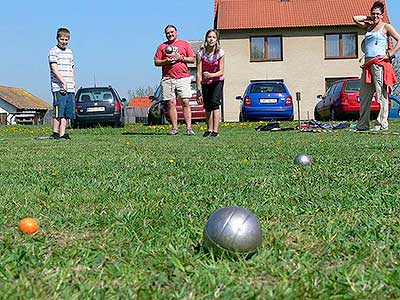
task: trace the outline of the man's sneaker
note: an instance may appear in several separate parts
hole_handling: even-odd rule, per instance
[[[210,136],[213,137],[218,137],[219,136],[219,132],[212,132]]]
[[[381,126],[377,126],[379,125],[375,126],[371,129],[369,130],[374,131],[376,131],[374,132],[382,130]]]
[[[59,137],[59,139],[71,140],[69,139],[71,139],[69,135],[70,134],[64,133],[64,135]]]
[[[366,132],[370,130],[368,129],[360,129],[356,127],[356,128],[351,130],[354,132]]]
[[[189,127],[186,129],[186,135],[191,135],[189,136],[195,135],[195,132],[191,129],[193,128]]]
[[[59,133],[55,132],[54,132],[50,135],[50,139],[59,139],[60,138]]]
[[[177,135],[179,132],[177,128],[174,128],[168,132],[167,135]]]
[[[204,131],[203,137],[208,137],[213,133],[210,131],[206,131],[205,133]]]

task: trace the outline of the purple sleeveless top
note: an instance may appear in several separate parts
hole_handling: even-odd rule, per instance
[[[220,48],[216,53],[212,55],[208,55],[206,51],[202,48],[198,50],[198,53],[201,58],[202,62],[202,71],[204,72],[215,73],[219,71],[220,69],[220,60],[224,55],[224,51]],[[202,84],[209,84],[217,81],[221,81],[225,80],[223,74],[222,76],[210,78],[211,79],[202,79]]]

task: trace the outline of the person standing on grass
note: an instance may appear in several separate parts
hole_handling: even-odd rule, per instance
[[[57,31],[57,45],[50,49],[48,56],[51,78],[51,89],[53,96],[53,132],[51,136],[52,139],[70,139],[70,136],[65,132],[67,124],[67,120],[75,118],[74,108],[75,82],[75,74],[73,54],[71,50],[67,46],[70,40],[70,31],[66,28],[59,28]]]
[[[360,100],[360,117],[355,131],[365,131],[369,130],[370,122],[370,105],[375,91],[380,105],[380,111],[374,125],[373,131],[388,130],[388,124],[389,104],[388,95],[393,85],[397,80],[392,67],[391,62],[400,48],[400,36],[394,27],[390,24],[383,22],[384,4],[377,0],[371,7],[371,16],[354,16],[352,20],[362,28],[368,29],[365,35],[365,63],[362,67],[361,85],[359,94]],[[392,49],[388,49],[388,40],[389,36],[393,38],[397,41],[397,45]]]
[[[206,34],[203,46],[198,51],[196,56],[197,72],[196,80],[197,86],[197,97],[203,99],[205,109],[207,118],[207,130],[203,135],[203,137],[217,137],[219,134],[220,112],[220,107],[223,96],[224,74],[224,51],[220,48],[219,33],[216,29],[209,29]]]
[[[191,110],[188,99],[192,97],[191,84],[191,78],[187,64],[195,62],[195,56],[190,44],[186,41],[178,39],[178,35],[177,28],[173,25],[167,25],[164,30],[167,40],[159,45],[154,56],[154,64],[158,67],[162,67],[162,77],[161,84],[163,96],[163,100],[167,101],[169,114],[173,129],[168,132],[168,135],[176,135],[179,133],[178,128],[178,120],[176,106],[177,97],[182,103],[184,116],[186,124],[186,134],[191,136],[195,134],[191,126]]]

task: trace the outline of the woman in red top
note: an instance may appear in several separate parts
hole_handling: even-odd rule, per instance
[[[207,117],[207,130],[202,137],[215,137],[219,136],[220,107],[223,95],[224,73],[224,52],[220,47],[218,30],[211,29],[206,32],[204,44],[198,51],[196,56],[197,60],[197,96],[203,98],[204,106]]]
[[[367,30],[365,37],[365,63],[362,67],[363,69],[361,79],[361,84],[359,96],[360,100],[360,117],[356,127],[356,131],[365,131],[369,130],[370,124],[370,105],[375,91],[380,105],[380,111],[377,117],[373,131],[387,130],[389,125],[388,123],[389,105],[389,91],[392,84],[396,82],[396,78],[391,65],[391,60],[400,49],[400,36],[392,25],[384,23],[383,19],[384,9],[384,3],[377,1],[371,6],[371,16],[354,16],[353,19],[356,24]],[[397,45],[392,49],[388,49],[388,40],[389,36],[393,38],[397,41]]]

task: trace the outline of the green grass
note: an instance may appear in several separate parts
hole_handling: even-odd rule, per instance
[[[204,123],[195,127],[197,136],[166,136],[167,127],[127,126],[123,129],[100,128],[71,131],[72,141],[33,140],[34,136],[50,135],[49,127],[0,127],[0,299],[391,299],[400,298],[400,170],[400,136],[358,134],[343,130],[337,133],[255,132],[256,123],[222,125],[220,138],[201,138]],[[259,217],[263,230],[263,244],[258,254],[249,259],[212,258],[202,248],[202,232],[209,216],[217,209],[229,205],[241,206],[249,209]],[[27,215],[40,221],[40,233],[31,236],[20,233],[17,227],[18,221]],[[293,159],[300,152],[310,153],[315,160],[311,167],[294,166]],[[392,122],[390,128],[400,132],[400,123]]]

